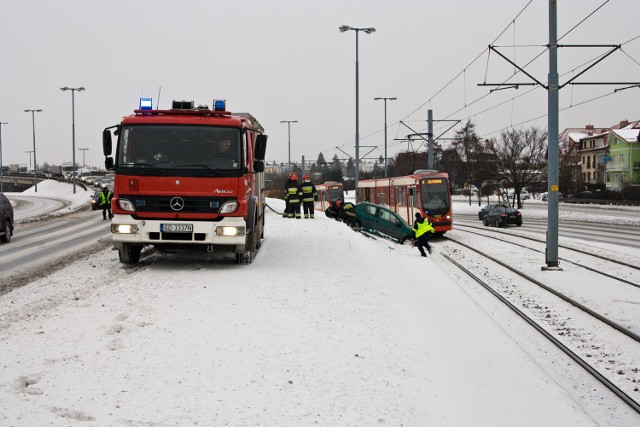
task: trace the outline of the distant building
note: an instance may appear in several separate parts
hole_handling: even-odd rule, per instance
[[[630,122],[624,121],[616,128],[612,128],[608,135],[608,153],[605,170],[607,175],[606,184],[606,189],[619,190],[626,185],[640,185],[640,121]]]

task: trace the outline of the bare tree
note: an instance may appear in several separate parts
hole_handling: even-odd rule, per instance
[[[547,140],[548,132],[535,127],[523,130],[511,129],[501,132],[500,141],[491,140],[488,146],[495,161],[496,172],[505,187],[514,188],[514,197],[513,204],[517,199],[517,207],[521,208],[520,192],[525,187],[535,184],[539,181],[547,162],[545,158],[547,147]]]

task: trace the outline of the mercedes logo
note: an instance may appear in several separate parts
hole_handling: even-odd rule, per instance
[[[170,207],[175,211],[179,211],[183,209],[185,205],[185,204],[184,200],[180,197],[173,197],[170,202]]]

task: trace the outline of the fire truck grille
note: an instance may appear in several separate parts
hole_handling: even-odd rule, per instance
[[[218,213],[221,206],[226,202],[235,198],[227,197],[210,197],[154,196],[120,195],[119,198],[130,200],[134,205],[137,212],[176,213],[174,212],[187,213]]]

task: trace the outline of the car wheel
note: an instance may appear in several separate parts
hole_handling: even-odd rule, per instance
[[[501,223],[499,219],[496,219],[495,222],[494,226],[497,228],[498,228],[502,225],[500,225]]]
[[[12,233],[13,231],[9,220],[6,220],[3,227],[4,231],[4,235],[0,236],[0,241],[4,243],[8,243],[11,241]]]
[[[520,223],[515,224],[519,227],[523,224],[520,222]]]
[[[489,225],[486,219],[483,219],[483,224],[485,227]]]

